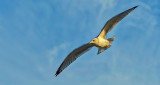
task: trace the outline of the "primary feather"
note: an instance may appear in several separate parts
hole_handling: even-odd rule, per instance
[[[92,46],[91,44],[85,44],[83,45],[78,48],[77,48],[74,50],[67,56],[58,69],[55,75],[56,76],[60,73],[68,66],[74,61],[81,55],[88,51],[88,49],[89,51]]]
[[[115,16],[108,21],[107,22],[104,26],[99,35],[97,36],[100,37],[101,37],[105,39],[106,38],[106,34],[113,29],[113,27],[117,24],[126,16],[132,11],[139,6],[135,6],[135,7],[129,9]]]

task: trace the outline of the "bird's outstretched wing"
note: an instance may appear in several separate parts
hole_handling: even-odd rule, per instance
[[[107,22],[103,28],[98,36],[99,37],[106,39],[104,38],[106,38],[106,34],[113,29],[114,26],[118,23],[126,16],[132,11],[139,6],[135,6],[135,7],[129,9],[115,16],[108,21]]]
[[[81,46],[78,48],[77,48],[74,50],[67,56],[58,69],[55,75],[56,76],[60,73],[68,66],[74,61],[81,55],[87,51],[90,50],[91,46],[92,47],[94,46],[88,43],[86,44],[85,44]]]

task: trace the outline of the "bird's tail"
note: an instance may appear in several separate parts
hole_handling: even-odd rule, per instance
[[[112,37],[106,40],[110,41],[109,42],[109,46],[111,46],[113,41],[114,41],[115,37],[114,35],[113,37]]]

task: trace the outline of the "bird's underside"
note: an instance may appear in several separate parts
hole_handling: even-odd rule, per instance
[[[108,46],[106,47],[100,47],[99,45],[97,54],[99,54],[111,47],[113,40],[114,42],[115,36],[114,36],[108,39],[105,39],[110,43],[106,45]]]
[[[88,51],[89,50],[94,46],[98,47],[99,49],[98,48],[98,53],[96,54],[99,54],[106,50],[106,49],[111,47],[112,43],[115,38],[115,36],[112,37],[108,39],[104,39],[106,38],[106,34],[111,30],[112,30],[114,26],[118,23],[132,11],[136,8],[138,7],[136,6],[134,7],[129,9],[113,17],[108,21],[107,22],[101,31],[99,35],[90,42],[79,47],[72,51],[64,60],[56,72],[55,76],[57,76],[59,74],[68,66],[74,61],[81,55]]]

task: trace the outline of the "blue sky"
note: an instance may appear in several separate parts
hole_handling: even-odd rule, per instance
[[[160,38],[159,40],[160,33],[160,25],[159,21],[160,17],[160,0],[133,0],[135,1],[124,0],[57,0],[0,0],[0,85],[160,85]],[[99,55],[97,55],[97,48],[94,48],[87,53],[83,55],[79,58],[61,73],[58,77],[53,77],[57,69],[66,56],[75,48],[90,41],[92,39],[97,36],[100,31],[108,19],[136,5],[141,5],[136,9],[118,24],[106,37],[116,36],[111,48]]]

